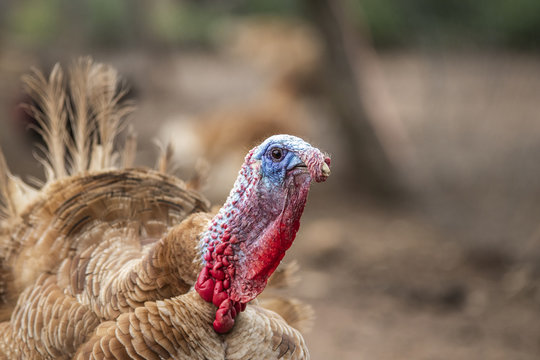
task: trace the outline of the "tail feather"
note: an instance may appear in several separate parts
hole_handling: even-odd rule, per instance
[[[88,169],[91,140],[91,135],[94,129],[92,125],[90,107],[88,93],[90,82],[89,78],[92,67],[92,60],[87,57],[80,59],[73,64],[70,70],[70,81],[69,83],[71,95],[71,102],[68,106],[70,121],[73,131],[73,137],[68,144],[68,150],[71,155],[71,167],[73,172],[82,172]]]
[[[126,88],[120,86],[119,77],[117,72],[113,67],[102,64],[97,64],[91,67],[90,76],[91,81],[90,102],[93,111],[93,115],[96,121],[100,144],[103,149],[100,154],[102,156],[99,160],[100,168],[108,168],[114,166],[115,155],[114,152],[114,141],[122,128],[124,118],[135,109],[132,104],[122,101],[127,92]]]
[[[48,79],[38,69],[33,69],[30,74],[23,76],[23,81],[26,91],[33,99],[37,105],[28,105],[27,108],[38,124],[34,129],[41,135],[46,145],[47,149],[43,163],[46,168],[47,181],[60,178],[66,176],[65,159],[65,147],[67,139],[67,131],[66,126],[67,122],[66,99],[66,94],[64,82],[64,75],[60,66],[57,63],[53,68]]]
[[[10,195],[9,188],[9,179],[10,173],[6,163],[5,158],[1,149],[0,150],[0,218],[6,218],[15,213],[15,205]]]
[[[134,109],[129,103],[122,100],[127,91],[119,85],[119,76],[112,67],[93,62],[90,58],[81,58],[70,67],[68,83],[68,88],[62,67],[56,64],[47,78],[40,70],[34,69],[22,78],[25,90],[33,100],[33,104],[24,105],[35,121],[34,130],[42,136],[45,145],[37,144],[35,156],[44,166],[46,183],[71,175],[91,170],[102,170],[116,167],[121,155],[114,151],[114,141],[121,130],[124,119]],[[12,218],[21,213],[24,208],[36,198],[38,191],[10,173],[3,155],[0,150],[0,219]],[[121,165],[132,165],[136,146],[136,138],[132,130],[128,135],[126,142]],[[40,187],[43,183],[33,181]],[[70,136],[69,126],[73,132]]]
[[[69,69],[69,91],[67,91],[63,72],[59,64],[55,65],[48,78],[35,69],[23,78],[25,89],[37,105],[27,105],[26,107],[37,123],[35,130],[42,136],[45,143],[44,147],[38,147],[38,160],[44,164],[47,182],[88,170],[100,170],[115,167],[120,155],[114,151],[114,143],[123,126],[124,120],[133,109],[131,104],[123,100],[127,90],[121,86],[117,71],[110,66],[93,62],[89,57],[78,59]],[[68,125],[72,130],[72,137],[68,131]]]
[[[170,142],[165,146],[160,143],[161,142],[156,142],[160,150],[160,154],[158,157],[156,167],[159,172],[165,173],[174,172],[174,163],[172,162],[172,158],[174,153],[174,149],[172,143]]]
[[[7,219],[12,218],[21,213],[22,209],[26,208],[26,205],[34,199],[37,193],[35,189],[28,185],[19,178],[11,174],[8,167],[2,152],[0,148],[0,219]]]

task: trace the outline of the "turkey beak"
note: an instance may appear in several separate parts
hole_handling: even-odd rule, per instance
[[[330,176],[331,172],[329,166],[325,163],[323,163],[322,168],[321,168],[323,176],[327,177]]]
[[[315,181],[320,182],[325,181],[330,175],[331,173],[329,165],[330,165],[331,161],[330,157],[325,155],[323,155],[323,161],[321,161],[322,165],[320,167],[320,175],[318,179]]]
[[[310,152],[306,152],[301,159],[307,168],[310,174],[312,179],[317,182],[324,182],[329,176],[331,172],[330,169],[330,158],[326,155],[322,153],[317,149],[312,149],[314,150]]]

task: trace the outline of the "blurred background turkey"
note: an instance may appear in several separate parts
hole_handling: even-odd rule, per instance
[[[83,54],[114,65],[132,88],[127,96],[138,103],[133,122],[140,144],[135,163],[154,166],[158,145],[172,141],[177,173],[197,186],[216,204],[223,202],[248,149],[268,135],[281,132],[299,135],[331,153],[333,176],[324,187],[314,187],[291,256],[297,257],[303,276],[293,295],[313,305],[316,319],[306,341],[314,359],[331,358],[355,359],[508,358],[537,359],[540,353],[540,326],[535,322],[540,304],[540,240],[539,223],[540,91],[540,3],[531,0],[438,2],[385,0],[173,1],[19,1],[5,0],[0,5],[0,140],[12,173],[40,178],[42,173],[32,157],[32,144],[40,140],[26,129],[32,121],[17,105],[25,100],[19,79],[32,66],[50,70],[57,60],[65,64]]]

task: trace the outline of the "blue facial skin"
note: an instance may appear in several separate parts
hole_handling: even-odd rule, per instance
[[[300,156],[308,154],[315,149],[298,137],[287,135],[275,135],[266,140],[254,150],[253,154],[250,160],[257,160],[261,162],[260,168],[257,166],[251,167],[251,161],[247,166],[244,164],[224,206],[220,210],[218,216],[215,217],[210,228],[202,235],[199,245],[201,254],[205,254],[208,250],[208,246],[215,243],[224,231],[222,225],[230,221],[231,213],[238,210],[239,203],[246,205],[245,201],[252,202],[256,200],[246,197],[246,189],[253,190],[260,198],[261,202],[255,205],[262,206],[267,205],[272,206],[276,202],[268,202],[264,201],[264,197],[272,197],[283,190],[283,185],[288,171],[299,165],[305,166]],[[253,185],[250,181],[254,174],[250,173],[255,169],[260,170],[260,183]],[[272,149],[280,148],[282,156],[279,160],[272,157]],[[206,265],[206,261],[203,257],[202,262]],[[240,250],[237,255],[242,256]],[[281,211],[281,207],[277,210]],[[216,237],[212,237],[213,233]]]
[[[275,186],[279,186],[283,184],[287,172],[295,167],[304,165],[303,161],[299,158],[298,154],[307,151],[311,146],[300,138],[288,135],[276,135],[269,138],[263,143],[259,147],[258,151],[254,155],[255,159],[261,160],[262,177],[263,181],[268,182]]]

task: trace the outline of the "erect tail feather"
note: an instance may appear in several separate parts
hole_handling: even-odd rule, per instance
[[[8,167],[2,152],[0,148],[0,219],[9,219],[21,213],[22,209],[24,209],[28,203],[32,201],[35,196],[37,191],[35,189],[28,185],[19,178],[11,174]]]
[[[38,124],[32,128],[41,135],[45,143],[47,150],[43,155],[46,156],[41,161],[45,167],[47,180],[58,179],[66,175],[65,163],[65,146],[67,139],[67,131],[66,126],[67,122],[66,99],[66,91],[64,83],[64,74],[59,64],[55,64],[47,80],[42,72],[34,68],[31,73],[23,76],[22,78],[25,90],[34,101],[35,105],[26,103],[25,108]]]
[[[10,174],[9,169],[5,160],[2,150],[0,148],[0,218],[10,217],[10,214],[15,214],[15,206],[9,192],[9,178]]]
[[[122,128],[124,118],[134,109],[131,104],[123,100],[127,90],[120,85],[118,73],[110,66],[93,62],[89,57],[78,59],[70,68],[68,85],[66,84],[64,73],[61,67],[56,63],[47,79],[39,70],[33,69],[31,73],[23,77],[25,89],[34,101],[36,105],[27,105],[27,109],[37,122],[35,129],[43,138],[46,146],[41,150],[43,158],[39,159],[45,167],[47,182],[89,170],[100,170],[115,167],[120,156],[114,149],[114,141]],[[123,154],[132,157],[132,145],[130,141],[129,150]],[[67,130],[70,125],[72,134]]]

